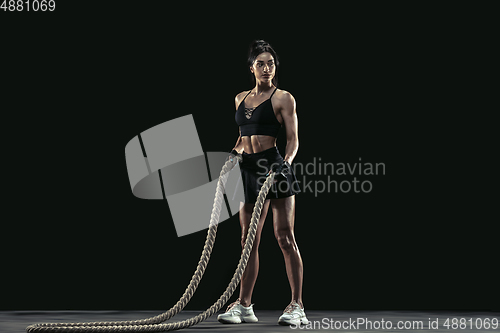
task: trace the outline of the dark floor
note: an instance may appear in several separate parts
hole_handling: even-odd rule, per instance
[[[218,322],[215,315],[204,322],[183,331],[196,332],[257,332],[261,333],[302,331],[315,332],[337,330],[341,331],[354,330],[358,332],[383,332],[431,330],[435,332],[500,332],[500,312],[468,312],[398,311],[306,311],[306,315],[311,322],[311,326],[291,327],[278,325],[277,320],[283,311],[261,311],[256,309],[255,314],[259,319],[259,323],[232,325],[223,325]],[[24,332],[27,326],[35,323],[48,322],[75,322],[142,319],[157,315],[162,311],[62,311],[0,311],[0,332],[16,333]],[[170,320],[183,320],[200,313],[195,311],[184,311]],[[408,328],[397,329],[399,321]],[[452,327],[453,318],[457,318],[457,324]],[[449,318],[449,329],[445,326],[447,318]],[[482,330],[476,326],[483,324]],[[459,326],[461,317],[463,325]],[[434,323],[430,329],[429,322]],[[339,326],[344,325],[344,330]],[[388,328],[392,323],[392,329]],[[485,329],[488,325],[489,329]]]

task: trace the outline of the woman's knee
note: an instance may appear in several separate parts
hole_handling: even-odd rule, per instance
[[[296,245],[294,236],[291,230],[279,230],[275,232],[275,236],[282,251],[287,252],[295,250],[297,246]]]
[[[254,240],[252,248],[252,252],[254,252],[258,250],[258,247],[260,243],[260,235],[256,234]],[[241,243],[242,250],[244,247],[246,242],[247,236],[247,230],[242,230]]]
[[[246,241],[248,231],[250,227],[252,214],[253,214],[254,204],[244,204],[240,212],[240,222],[242,234],[241,235],[241,245],[243,249]],[[260,239],[263,227],[269,206],[269,200],[270,199],[266,200],[262,209],[259,221],[255,230],[255,234],[253,246],[253,252],[257,251],[258,247],[260,243]]]
[[[246,240],[246,233],[243,233],[242,231],[241,241],[241,245],[242,249],[244,248]]]

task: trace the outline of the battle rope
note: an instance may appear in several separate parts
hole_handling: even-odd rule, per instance
[[[211,254],[216,234],[223,197],[223,188],[228,176],[228,172],[241,160],[241,155],[227,159],[222,169],[218,181],[206,242],[196,270],[188,286],[179,301],[169,310],[157,316],[145,319],[129,321],[64,323],[44,323],[31,325],[26,328],[27,333],[36,332],[164,332],[186,328],[197,324],[207,319],[221,309],[232,295],[238,284],[245,269],[252,249],[261,212],[267,194],[274,181],[275,173],[271,171],[262,186],[255,204],[245,244],[238,265],[229,285],[221,296],[210,308],[194,317],[182,321],[160,324],[175,315],[183,309],[192,297],[204,273]]]

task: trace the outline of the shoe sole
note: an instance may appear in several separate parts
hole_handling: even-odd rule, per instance
[[[239,324],[241,323],[241,319],[240,321],[234,321],[223,319],[218,319],[219,322],[223,324]]]
[[[222,318],[218,319],[219,322],[225,324],[239,324],[244,322],[245,323],[251,323],[258,322],[258,319],[256,318],[249,317],[247,318],[237,318],[241,320],[237,321],[234,321]]]
[[[303,325],[307,325],[309,322],[307,318],[305,317],[290,321],[284,320],[280,320],[279,319],[278,324],[284,326],[297,325],[301,324]]]

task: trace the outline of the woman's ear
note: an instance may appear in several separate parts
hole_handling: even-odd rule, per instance
[[[253,69],[253,67],[254,66],[250,67],[250,71],[253,75],[254,72]]]

